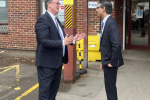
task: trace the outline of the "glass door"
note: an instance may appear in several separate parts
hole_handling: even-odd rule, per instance
[[[150,49],[150,36],[149,32],[150,34],[149,28],[150,30],[149,26],[150,28],[149,21],[150,17],[149,16],[149,0],[127,0],[126,5],[126,9],[127,7],[126,12],[126,19],[128,23],[125,25],[129,27],[126,27],[128,31],[126,31],[126,47],[128,47],[130,49]],[[127,17],[127,13],[128,13],[128,15]],[[128,12],[127,11],[128,11],[130,12]],[[128,19],[130,20],[127,20]]]

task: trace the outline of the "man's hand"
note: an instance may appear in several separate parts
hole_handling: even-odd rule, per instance
[[[81,33],[80,35],[79,31],[75,36],[75,41],[78,41],[85,37],[87,35],[85,33]]]
[[[64,39],[64,43],[65,45],[69,45],[69,44],[73,43],[73,39],[74,39],[73,35],[72,35],[68,37],[68,33]]]
[[[101,71],[105,71],[103,69],[102,63],[100,63],[100,67]]]
[[[106,65],[109,67],[113,67],[110,62],[109,64]]]

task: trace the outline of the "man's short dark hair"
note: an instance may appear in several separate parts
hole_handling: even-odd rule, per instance
[[[100,8],[104,8],[105,6],[105,10],[107,14],[111,14],[112,10],[112,3],[109,1],[100,1],[99,4],[100,4]]]
[[[48,9],[47,4],[48,2],[52,2],[54,0],[45,0],[45,9],[47,10]]]

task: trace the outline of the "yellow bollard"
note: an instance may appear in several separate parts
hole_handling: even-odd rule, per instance
[[[78,45],[79,49],[79,62],[80,66],[79,64],[80,68],[81,69],[82,69],[82,65],[81,60],[82,59],[81,56],[81,50],[80,46],[81,48],[80,44],[80,40]]]
[[[82,60],[81,55],[81,48],[80,41],[78,42],[79,44],[78,43],[79,51],[79,68],[81,69],[77,69],[76,72],[77,73],[82,74],[86,74],[87,72],[87,70],[82,68],[82,65],[81,58]]]

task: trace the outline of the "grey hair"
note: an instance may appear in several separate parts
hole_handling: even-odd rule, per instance
[[[112,10],[112,3],[109,1],[102,1],[101,3],[101,1],[97,4],[100,4],[100,8],[102,8],[102,10],[105,6],[105,10],[107,14],[111,14]]]
[[[45,0],[45,8],[47,11],[47,8],[48,10],[47,3],[54,1],[52,0]]]

